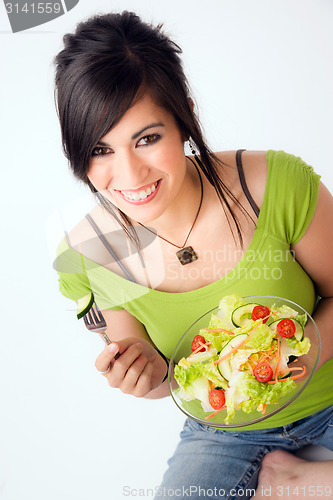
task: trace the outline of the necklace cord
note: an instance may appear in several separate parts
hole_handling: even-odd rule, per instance
[[[136,222],[150,232],[157,235],[159,238],[176,247],[182,250],[185,246],[191,233],[198,218],[201,208],[203,200],[203,184],[201,176],[198,168],[195,162],[189,157],[187,157],[194,165],[198,173],[200,181],[201,192],[201,196],[199,206],[194,220],[192,225],[182,246],[177,245],[174,243],[156,233],[146,226],[139,222]],[[198,159],[196,155],[195,158],[198,162]]]

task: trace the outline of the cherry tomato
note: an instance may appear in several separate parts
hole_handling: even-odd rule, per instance
[[[225,395],[223,390],[217,389],[213,389],[213,390],[209,392],[209,402],[212,407],[212,408],[216,410],[221,408],[225,403]]]
[[[277,325],[276,329],[280,336],[284,338],[290,338],[294,335],[296,330],[295,324],[292,319],[286,318],[280,321]]]
[[[191,348],[193,352],[199,348],[201,343],[205,344],[206,342],[204,337],[200,335],[196,335],[193,339],[191,346]],[[203,352],[206,350],[205,347],[202,347],[201,349],[196,352]]]
[[[260,382],[267,382],[272,379],[273,375],[273,371],[270,365],[266,362],[261,362],[263,363],[258,363],[253,369],[253,373],[256,379]]]
[[[267,318],[263,320],[263,323],[266,323],[268,319],[268,317],[267,317],[270,313],[270,311],[268,307],[260,305],[256,306],[255,306],[252,311],[252,320],[255,320],[253,321],[263,318]]]

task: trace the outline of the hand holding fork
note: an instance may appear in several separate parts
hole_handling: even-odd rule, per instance
[[[110,386],[120,388],[123,392],[132,394],[138,397],[142,397],[166,380],[168,370],[162,381],[160,373],[165,371],[165,362],[168,366],[168,360],[148,342],[146,340],[133,337],[130,337],[119,341],[121,353],[117,352],[113,357],[108,367],[104,372],[98,369],[98,364],[102,362],[105,363],[105,351],[99,357],[100,361],[96,362],[96,367],[100,373],[105,375],[110,372],[113,365],[113,360],[117,360],[121,354],[125,356],[123,365],[127,365],[127,367],[121,367],[108,379]],[[84,317],[84,322],[88,331],[101,334],[107,346],[112,345],[112,342],[106,333],[107,325],[102,313],[94,300],[91,307]],[[134,371],[130,369],[136,365]],[[121,368],[124,373],[119,373]]]

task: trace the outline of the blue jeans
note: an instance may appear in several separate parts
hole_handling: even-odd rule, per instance
[[[277,449],[283,449],[290,452],[296,451],[309,444],[323,445],[333,451],[333,406],[311,416],[285,426],[268,429],[249,431],[226,431],[215,429],[187,419],[180,435],[181,440],[177,447],[174,455],[168,462],[169,467],[164,475],[162,483],[157,492],[155,499],[162,498],[175,498],[180,499],[193,498],[228,499],[236,500],[253,497],[257,484],[258,475],[263,457],[268,453]]]

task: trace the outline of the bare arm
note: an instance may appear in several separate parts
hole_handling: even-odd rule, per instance
[[[153,345],[143,325],[133,316],[125,310],[114,311],[110,310],[102,310],[108,326],[106,332],[113,343],[102,352],[98,357],[95,364],[97,370],[102,372],[111,367],[110,371],[104,375],[107,379],[110,386],[116,388],[127,394],[131,394],[138,397],[154,398],[161,398],[169,395],[167,379],[162,383],[167,371],[167,365],[164,359],[160,355]],[[120,355],[118,359],[114,361],[114,356],[118,351]]]
[[[332,327],[333,323],[333,224],[333,197],[325,186],[322,184],[320,185],[318,202],[315,214],[303,238],[293,247],[296,259],[302,266],[315,283],[319,294],[322,298],[315,312],[314,317],[321,335],[322,345],[318,368],[329,359],[333,357]]]
[[[332,253],[333,243],[333,197],[322,183],[320,186],[318,202],[315,214],[304,236],[293,248],[296,258],[315,283],[319,294],[322,298],[313,316],[320,331],[322,345],[318,368],[333,357],[332,327],[333,323],[333,257]],[[301,485],[306,494],[299,496],[291,494],[293,498],[310,498],[312,493],[325,488],[331,496],[333,465],[333,460],[322,462],[312,462],[303,460],[282,450],[277,450],[266,455],[263,461],[258,480],[258,486],[255,494],[255,498],[265,498],[264,492],[269,488],[271,500],[277,500],[281,491],[289,491],[294,492]]]

